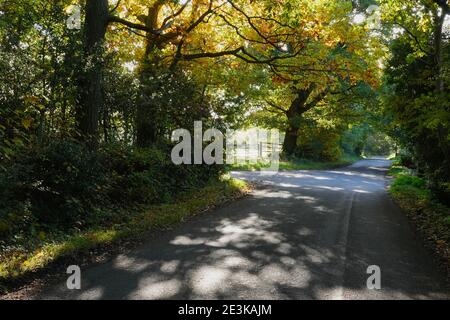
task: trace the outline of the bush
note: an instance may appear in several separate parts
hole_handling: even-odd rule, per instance
[[[68,141],[53,143],[43,148],[37,148],[19,154],[6,165],[6,170],[0,173],[0,186],[1,190],[0,197],[3,205],[0,211],[0,219],[3,225],[9,225],[10,232],[22,227],[25,222],[30,227],[55,225],[66,226],[83,225],[86,221],[91,210],[103,200],[99,191],[100,186],[106,182],[106,175],[99,162],[96,154],[88,151],[78,144]]]
[[[393,183],[393,186],[410,186],[421,189],[426,187],[426,181],[423,179],[415,176],[409,175],[401,175],[403,176],[399,176],[397,180]]]
[[[425,180],[417,177],[405,174],[398,174],[390,188],[390,192],[398,205],[404,210],[425,240],[427,244],[438,256],[443,261],[443,266],[447,266],[447,269],[450,273],[450,267],[448,263],[450,260],[450,208],[439,201],[434,192],[428,188]]]
[[[414,160],[411,154],[407,153],[402,153],[396,158],[398,158],[397,163],[398,165],[403,166],[410,169],[414,169],[415,167]]]
[[[399,175],[390,187],[390,191],[394,194],[400,194],[404,196],[407,196],[412,199],[416,199],[416,201],[427,201],[431,199],[431,191],[426,188],[426,181],[423,179],[415,176],[409,175]]]
[[[193,165],[182,165],[178,166],[172,163],[170,156],[171,146],[164,146],[157,149],[137,149],[118,145],[116,146],[110,146],[102,150],[103,164],[110,176],[108,188],[108,197],[114,202],[119,204],[132,203],[144,203],[149,204],[165,202],[170,200],[176,195],[180,193],[196,187],[203,187],[211,179],[218,178],[222,168],[219,166]]]
[[[129,208],[139,205],[156,204],[170,201],[179,194],[196,187],[200,188],[204,186],[212,179],[217,179],[221,172],[221,166],[191,165],[174,165],[170,158],[170,145],[152,149],[136,149],[119,145],[106,146],[93,153],[74,141],[57,141],[45,147],[18,153],[15,158],[3,164],[6,170],[0,172],[0,200],[2,204],[0,211],[0,240],[13,236],[35,237],[49,231],[74,229],[78,230],[85,229],[92,225],[103,224],[114,218],[113,214],[121,209]]]

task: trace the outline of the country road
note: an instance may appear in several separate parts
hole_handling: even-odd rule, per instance
[[[63,283],[37,296],[42,299],[414,299],[449,298],[445,282],[432,258],[410,227],[408,221],[390,199],[386,191],[387,180],[385,174],[390,163],[382,159],[361,160],[348,168],[329,171],[285,171],[272,176],[262,176],[256,172],[235,172],[234,176],[242,179],[259,181],[260,185],[251,196],[195,218],[173,230],[165,232],[130,253],[122,254],[105,263],[82,271],[82,290],[68,290]],[[381,290],[369,290],[366,285],[367,269],[371,264],[381,267]]]

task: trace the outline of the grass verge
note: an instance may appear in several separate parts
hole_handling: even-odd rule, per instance
[[[25,279],[29,279],[46,268],[62,259],[74,257],[81,260],[84,255],[90,255],[94,249],[101,253],[102,249],[112,245],[143,239],[152,231],[167,229],[189,218],[230,200],[239,198],[249,192],[250,186],[243,181],[224,176],[221,181],[212,182],[202,189],[180,195],[177,200],[172,203],[149,207],[137,214],[131,215],[128,221],[108,227],[101,227],[76,234],[66,235],[63,239],[44,241],[31,250],[26,248],[0,255],[0,294],[5,294],[22,283]]]
[[[361,157],[355,156],[346,155],[337,161],[333,162],[324,162],[301,159],[292,160],[288,161],[280,161],[279,168],[281,170],[322,170],[333,169],[346,166],[351,164],[361,159]],[[259,171],[264,168],[269,168],[271,163],[263,162],[253,163],[247,162],[242,164],[236,164],[228,166],[228,170],[241,171]]]
[[[450,279],[450,209],[437,201],[434,197],[432,193],[428,188],[425,180],[413,175],[407,168],[397,165],[391,167],[389,174],[394,179],[390,187],[389,192],[397,204],[401,207],[425,241],[427,246],[432,250],[438,258],[442,266],[446,269],[448,278]]]

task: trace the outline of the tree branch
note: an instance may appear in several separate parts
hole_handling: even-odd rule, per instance
[[[170,19],[174,19],[175,18],[181,14],[182,14],[185,9],[187,6],[191,1],[186,1],[186,2],[178,11],[167,17],[166,17],[162,23],[162,26],[166,25]]]
[[[142,24],[132,22],[113,15],[108,16],[108,23],[118,23],[126,26],[129,28],[143,31],[156,35],[167,38],[173,38],[175,37],[179,34],[175,32],[164,34],[162,34],[163,31],[170,27],[170,23],[165,25],[159,29],[153,29]]]
[[[118,0],[115,6],[114,5],[114,9],[113,7],[109,12],[110,14],[116,11],[119,6],[121,2],[121,0]]]
[[[191,61],[196,59],[205,58],[215,58],[230,55],[236,56],[235,55],[244,48],[240,47],[235,49],[217,52],[205,52],[193,54],[180,54],[180,60],[187,61]]]
[[[261,38],[268,44],[277,50],[282,51],[278,45],[278,42],[273,41],[269,40],[269,37],[264,35],[263,34],[254,24],[251,20],[257,19],[257,17],[253,17],[248,15],[241,9],[232,2],[234,1],[228,0],[228,3],[237,11],[245,17],[247,21],[250,26],[257,34],[260,38]]]
[[[285,115],[287,112],[287,110],[281,107],[273,102],[269,100],[265,100],[266,103],[270,106],[284,113]]]
[[[214,11],[213,8],[213,2],[214,1],[210,0],[209,6],[207,10],[194,22],[184,31],[187,33],[189,33],[195,29],[199,24],[203,22],[206,17]]]
[[[320,102],[330,93],[330,89],[328,86],[327,88],[315,96],[309,103],[305,104],[304,108],[305,110],[309,110],[316,106],[319,102]]]
[[[331,91],[328,93],[335,95],[346,93],[350,91],[354,88],[358,86],[357,83],[356,85],[352,85],[345,89],[340,91]]]
[[[158,31],[153,29],[141,24],[135,23],[129,21],[113,15],[110,15],[108,18],[108,22],[111,23],[118,23],[126,26],[132,29],[135,29],[151,33],[157,35],[159,35]]]
[[[413,34],[414,33],[407,28],[407,27],[400,23],[396,20],[394,20],[394,24],[399,26],[403,29],[404,29],[407,34],[413,39],[418,46],[419,50],[428,55],[432,55],[433,54],[429,51],[423,48],[423,47],[420,41],[417,36]]]

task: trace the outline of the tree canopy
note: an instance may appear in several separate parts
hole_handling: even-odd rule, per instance
[[[450,191],[449,2],[445,0],[259,0],[0,0],[0,190],[0,202],[7,204],[0,212],[0,226],[11,236],[20,225],[33,230],[49,222],[67,223],[74,228],[88,225],[102,198],[119,207],[127,196],[132,204],[161,203],[177,194],[177,186],[184,190],[212,179],[218,180],[224,168],[220,166],[177,167],[170,161],[171,133],[180,128],[193,131],[195,121],[202,121],[204,126],[221,130],[257,127],[281,130],[284,134],[283,158],[322,161],[337,161],[343,156],[396,152],[445,199]]]

